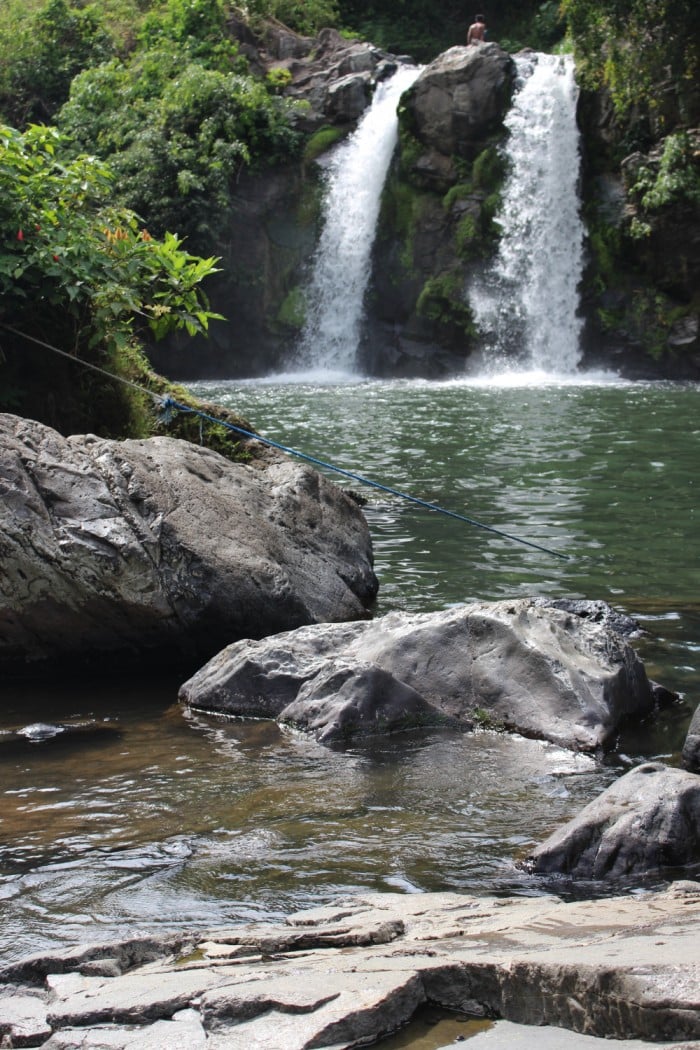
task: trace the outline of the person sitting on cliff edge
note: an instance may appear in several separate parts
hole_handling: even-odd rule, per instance
[[[467,36],[467,45],[477,45],[485,42],[486,30],[486,26],[483,14],[477,14],[473,23],[469,28]]]

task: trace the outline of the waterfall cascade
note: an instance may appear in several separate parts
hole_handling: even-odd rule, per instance
[[[398,135],[397,105],[401,94],[408,89],[420,72],[420,68],[404,66],[398,69],[394,76],[377,87],[372,104],[351,136],[334,151],[327,168],[327,190],[324,205],[324,225],[314,260],[314,269],[307,292],[307,318],[297,351],[297,362],[303,368],[322,368],[327,371],[354,372],[360,338],[364,296],[369,277],[370,257],[378,218],[381,194]]]
[[[498,254],[491,270],[470,291],[470,300],[484,338],[484,354],[486,367],[501,367],[505,359],[516,357],[520,367],[559,373],[574,373],[580,356],[579,342],[581,323],[577,315],[579,282],[582,268],[584,228],[579,213],[579,140],[576,118],[577,89],[571,57],[531,54],[516,57],[520,86],[506,121],[510,134],[506,147],[510,170],[505,184],[499,221],[502,230]]]

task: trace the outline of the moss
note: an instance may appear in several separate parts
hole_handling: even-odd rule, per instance
[[[329,149],[344,137],[344,132],[339,127],[323,126],[310,137],[304,149],[303,158],[304,162],[308,163],[314,160]]]
[[[474,161],[472,169],[472,181],[474,187],[489,192],[500,189],[507,171],[507,163],[499,147],[492,143],[483,150]]]
[[[278,323],[285,326],[299,331],[304,326],[306,315],[306,304],[303,287],[297,286],[291,289],[285,297],[278,311],[276,319]]]
[[[383,192],[379,224],[379,236],[400,245],[399,260],[405,274],[414,274],[414,245],[415,233],[425,206],[425,194],[420,192],[411,184],[403,180],[395,172],[387,181]]]
[[[416,309],[417,314],[433,322],[441,328],[443,336],[453,343],[460,339],[472,339],[475,334],[473,314],[464,296],[464,280],[461,274],[454,272],[448,272],[429,278],[425,283],[417,300]]]
[[[416,182],[414,169],[425,150],[423,145],[408,128],[401,126],[399,134],[399,177],[404,181],[411,183]]]
[[[248,461],[257,447],[222,424],[229,423],[249,431],[254,430],[248,422],[227,409],[199,401],[185,388],[165,378],[152,370],[140,347],[133,345],[121,357],[120,375],[143,389],[119,387],[127,393],[130,408],[129,425],[124,432],[110,432],[110,437],[145,437],[160,435],[175,437],[208,447],[233,461]],[[183,405],[204,411],[207,415],[220,419],[222,423],[212,423],[192,413],[176,411],[165,415],[160,398],[169,397]]]
[[[499,732],[504,732],[506,727],[504,722],[493,717],[492,713],[482,708],[478,707],[472,711],[472,715],[475,725],[481,728]]]
[[[477,217],[469,213],[460,220],[455,231],[455,241],[457,252],[460,258],[464,260],[480,256],[481,238],[480,223]]]
[[[471,181],[461,181],[457,183],[449,189],[443,198],[442,203],[446,211],[450,211],[456,202],[467,199],[473,195],[473,186]]]

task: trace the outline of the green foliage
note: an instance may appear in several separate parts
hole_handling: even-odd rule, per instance
[[[273,94],[280,94],[292,82],[292,75],[289,69],[285,67],[278,67],[269,70],[265,75],[266,85]]]
[[[631,193],[640,203],[645,212],[655,211],[673,204],[686,204],[692,207],[700,206],[700,172],[690,137],[685,131],[667,136],[657,170],[649,166],[641,166]]]
[[[496,719],[492,712],[480,707],[475,707],[472,712],[472,717],[475,725],[484,730],[489,730],[497,732],[504,732],[506,728],[505,724],[502,720]]]
[[[176,50],[164,49],[137,53],[127,64],[115,60],[80,74],[73,82],[70,98],[59,114],[59,125],[74,141],[78,149],[92,149],[112,166],[118,198],[147,218],[152,228],[159,232],[175,227],[203,251],[211,237],[220,235],[220,216],[232,203],[236,175],[245,167],[286,161],[300,151],[301,137],[292,124],[298,104],[271,94],[263,83],[248,76],[203,67],[199,61],[186,62]]]
[[[145,51],[170,49],[176,52],[180,61],[202,61],[209,67],[225,72],[229,71],[237,53],[236,44],[225,36],[226,12],[223,0],[167,0],[166,7],[157,9],[148,14],[144,20],[139,35],[139,43]]]
[[[247,0],[246,9],[249,17],[259,25],[266,19],[274,19],[303,35],[315,35],[321,28],[338,25],[339,14],[337,0]]]
[[[510,0],[490,0],[487,5],[468,8],[459,0],[381,0],[339,0],[340,18],[343,24],[352,27],[362,37],[392,52],[410,54],[419,62],[429,62],[438,54],[452,46],[465,44],[468,27],[477,11],[485,10],[488,27],[488,39],[503,43],[509,37],[518,42],[513,49],[528,45],[547,51],[563,33],[557,19],[558,0],[520,0],[517,4]]]
[[[562,0],[562,8],[574,43],[579,79],[586,88],[595,89],[605,85],[609,90],[620,120],[636,123],[639,137],[645,134],[645,120],[656,134],[670,130],[679,123],[695,122],[700,112],[698,77],[700,70],[700,7],[695,0]]]
[[[80,156],[68,162],[62,154],[63,141],[55,129],[32,125],[23,135],[7,126],[0,126],[0,294],[0,320],[21,326],[28,323],[42,331],[71,332],[70,350],[125,346],[136,329],[147,326],[157,338],[178,327],[192,333],[205,331],[212,316],[199,285],[215,269],[215,260],[195,258],[182,250],[180,239],[168,233],[162,241],[152,238],[131,211],[111,205],[112,181],[108,169],[92,157]]]
[[[475,333],[473,315],[464,295],[464,276],[457,272],[447,272],[428,279],[425,284],[417,300],[416,309],[417,314],[433,322],[442,329],[442,335],[445,341],[455,345],[472,339]]]
[[[76,73],[87,66],[105,60],[114,50],[113,40],[103,25],[98,9],[93,5],[83,7],[70,5],[66,0],[49,0],[31,17],[12,3],[0,42],[0,108],[10,122],[22,125],[29,121],[50,120],[67,95],[71,81]]]

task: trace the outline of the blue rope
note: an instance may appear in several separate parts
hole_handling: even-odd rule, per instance
[[[569,560],[569,556],[540,544],[518,537],[472,518],[403,492],[279,443],[215,417],[200,410],[155,393],[142,386],[65,352],[54,346],[0,322],[0,327],[66,358],[74,363],[97,372],[115,381],[147,394],[161,405],[161,419],[167,423],[172,419],[175,410],[196,415],[216,425],[222,426],[247,438],[252,439],[362,484],[382,491],[417,505],[471,525],[525,546],[546,553],[563,560]]]
[[[216,425],[222,426],[247,438],[252,439],[308,462],[315,466],[324,468],[359,483],[379,490],[427,509],[431,510],[518,543],[554,556],[563,560],[569,560],[569,555],[557,551],[540,544],[516,536],[467,516],[401,491],[277,442],[208,414],[198,409],[180,403],[166,396],[162,401],[164,419],[169,420],[174,410],[197,415]]]

